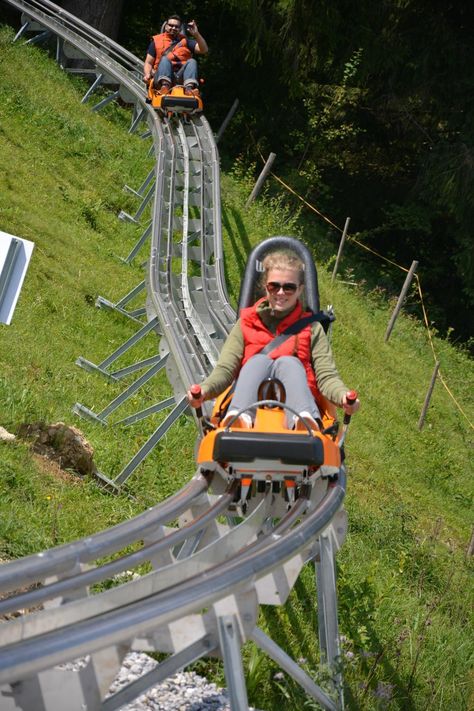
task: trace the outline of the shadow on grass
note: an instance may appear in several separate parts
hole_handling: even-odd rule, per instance
[[[351,688],[346,678],[344,685],[345,706],[352,711],[361,711],[368,708],[384,708],[389,705],[391,709],[414,711],[417,707],[404,679],[400,675],[389,656],[397,654],[393,644],[388,650],[387,643],[381,642],[370,619],[375,609],[375,592],[369,584],[365,583],[363,589],[351,594],[344,590],[341,596],[346,601],[339,605],[339,623],[348,639],[357,640],[360,636],[360,628],[364,626],[366,641],[364,647],[374,651],[364,654],[363,650],[351,651],[342,647],[342,673],[344,679],[344,665],[349,665],[353,653],[360,668],[356,676],[365,680],[359,689]],[[285,620],[282,625],[282,616],[275,608],[267,607],[262,611],[268,635],[291,656],[296,641],[298,648],[296,662],[300,664],[326,692],[330,694],[330,681],[324,681],[324,671],[320,664],[320,657],[315,651],[318,647],[318,622],[315,574],[311,576],[307,568],[307,574],[298,578],[292,594],[284,609]],[[269,710],[281,708],[282,698],[281,684],[276,684],[272,678],[269,697],[265,699]],[[299,702],[301,709],[308,697],[295,681],[287,689],[294,703]],[[350,600],[354,600],[354,595],[363,595],[363,605],[351,604]],[[322,676],[318,678],[314,676],[314,670],[322,671]],[[378,683],[381,677],[391,683]],[[314,635],[308,634],[308,630],[314,630]]]
[[[252,249],[252,245],[249,238],[243,221],[239,212],[233,208],[222,208],[222,219],[223,225],[228,235],[234,254],[235,261],[240,274],[243,275],[247,261],[248,255]],[[227,267],[225,267],[226,284],[231,284],[232,280],[228,273]]]

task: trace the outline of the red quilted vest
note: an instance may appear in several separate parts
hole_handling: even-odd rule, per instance
[[[310,315],[310,312],[304,312],[301,305],[298,301],[295,309],[278,324],[276,334],[272,334],[262,321],[257,312],[257,307],[265,300],[265,296],[252,306],[241,310],[240,315],[240,320],[244,341],[244,353],[242,366],[254,355],[258,353],[279,334],[299,319]],[[272,359],[288,355],[298,357],[305,367],[308,384],[315,397],[318,391],[315,374],[311,362],[311,325],[307,325],[297,334],[290,336],[279,346],[266,355]]]
[[[192,53],[187,44],[187,39],[184,35],[180,35],[181,39],[173,48],[169,53],[165,52],[174,40],[166,33],[162,33],[152,37],[155,47],[155,56],[154,69],[156,69],[162,56],[166,55],[173,65],[173,69],[174,71],[187,61],[192,57]]]

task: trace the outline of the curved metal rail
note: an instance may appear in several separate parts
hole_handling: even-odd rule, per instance
[[[83,540],[0,566],[0,591],[16,591],[28,585],[40,586],[0,601],[0,614],[8,614],[32,605],[46,605],[0,625],[0,710],[37,709],[39,697],[46,711],[68,708],[115,709],[202,655],[221,650],[234,711],[248,708],[239,651],[245,640],[253,639],[327,709],[343,708],[338,672],[334,673],[333,697],[321,689],[256,626],[258,604],[283,604],[304,563],[317,560],[319,633],[322,657],[332,664],[339,656],[335,607],[334,553],[345,536],[345,515],[341,509],[345,492],[344,471],[336,483],[321,478],[310,484],[280,523],[273,529],[276,496],[269,485],[258,504],[245,519],[220,522],[235,494],[235,483],[224,490],[225,473],[215,464],[215,471],[199,473],[177,494],[138,517]],[[204,116],[162,119],[146,104],[141,78],[142,62],[111,40],[47,0],[5,0],[23,13],[23,34],[29,28],[58,37],[57,59],[68,56],[67,45],[89,60],[97,72],[96,83],[117,84],[119,96],[134,104],[134,127],[145,118],[153,141],[156,160],[151,221],[151,251],[147,272],[147,323],[160,323],[160,352],[170,353],[167,369],[177,402],[182,402],[189,383],[201,381],[215,363],[221,345],[236,318],[226,292],[223,266],[218,155],[213,134]],[[157,669],[106,700],[106,693],[128,649],[154,650],[171,654]],[[121,584],[116,575],[147,562],[152,568],[138,579]],[[88,654],[80,669],[56,669],[55,665]],[[105,563],[99,559],[115,554],[134,543],[138,549]],[[107,590],[87,590],[106,579],[117,586]],[[212,477],[216,494],[207,493]],[[178,518],[179,528],[166,527]],[[94,561],[98,567],[86,569]]]

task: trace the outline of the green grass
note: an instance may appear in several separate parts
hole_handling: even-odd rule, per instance
[[[460,710],[472,708],[473,610],[472,561],[464,556],[472,530],[472,427],[438,380],[424,429],[419,433],[417,424],[434,363],[425,327],[412,318],[401,316],[387,345],[384,334],[393,305],[359,285],[331,284],[327,266],[318,255],[331,254],[324,228],[286,207],[284,198],[266,196],[244,210],[253,179],[236,163],[232,173],[222,176],[223,229],[226,277],[231,300],[235,303],[247,254],[258,241],[272,234],[294,234],[316,249],[322,304],[334,303],[337,317],[332,342],[339,369],[347,385],[359,389],[363,407],[352,422],[347,441],[349,535],[338,555],[338,589],[347,707],[351,710]],[[98,364],[136,331],[137,326],[120,315],[95,308],[98,294],[117,302],[144,277],[140,262],[146,259],[146,248],[130,267],[117,258],[126,256],[144,229],[117,220],[120,209],[133,213],[139,203],[122,189],[124,182],[137,188],[151,168],[147,142],[128,134],[129,113],[114,106],[97,115],[79,103],[84,87],[61,71],[42,49],[11,44],[12,31],[0,29],[0,229],[34,241],[35,249],[11,326],[0,326],[0,425],[15,433],[24,422],[62,421],[79,427],[95,449],[95,462],[107,476],[116,476],[164,417],[156,416],[131,427],[104,427],[76,418],[70,411],[76,400],[99,413],[130,381],[112,384],[75,366],[78,355]],[[128,481],[127,491],[115,496],[104,493],[93,479],[61,474],[31,455],[27,441],[0,442],[0,558],[17,557],[98,531],[138,513],[182,486],[194,472],[193,451],[195,432],[192,421],[183,416]],[[315,676],[325,672],[319,669],[314,574],[310,566],[303,571],[285,607],[262,609],[260,625]],[[249,700],[260,709],[314,708],[289,679],[275,677],[278,669],[251,645],[247,645]],[[474,418],[472,399],[474,367],[468,357],[441,339],[433,339],[444,378],[471,422]],[[163,373],[111,418],[112,423],[171,394]],[[138,348],[121,359],[117,367],[156,353],[157,340],[151,335]],[[215,662],[201,662],[197,667],[222,680],[222,668]],[[18,82],[18,66],[28,66],[28,81]]]

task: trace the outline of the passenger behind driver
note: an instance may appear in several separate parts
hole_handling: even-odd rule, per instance
[[[192,55],[197,54],[203,55],[208,52],[208,46],[205,40],[199,32],[196,22],[192,20],[186,28],[191,38],[181,33],[182,21],[178,15],[171,15],[165,24],[165,32],[153,36],[148,48],[144,65],[144,81],[148,83],[151,77],[154,77],[153,86],[161,94],[167,94],[175,83],[183,84],[185,94],[199,96],[199,80],[197,60]]]

